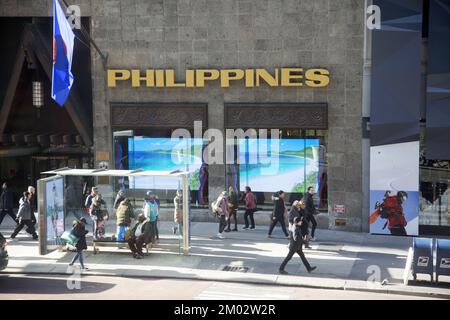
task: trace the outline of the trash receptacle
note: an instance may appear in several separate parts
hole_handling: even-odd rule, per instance
[[[415,281],[418,273],[430,275],[432,283],[433,281],[433,239],[423,238],[414,238],[413,243],[413,249],[414,255],[413,253],[412,274]]]
[[[439,275],[443,275],[450,276],[450,240],[438,239],[437,238],[436,249],[436,282],[438,282],[439,276]]]

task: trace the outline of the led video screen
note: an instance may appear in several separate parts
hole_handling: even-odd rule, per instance
[[[317,191],[318,183],[319,161],[319,147],[320,143],[319,139],[240,139],[238,147],[240,190],[244,190],[245,186],[250,186],[252,190],[260,192],[274,192],[280,190],[291,193],[294,192],[305,192],[308,186],[313,186]]]
[[[139,137],[136,136],[128,138],[128,162],[130,170],[141,169],[155,171],[167,171],[182,170],[190,172],[190,190],[198,190],[200,186],[200,181],[199,176],[202,163],[202,147],[203,143],[202,139],[181,139],[161,138]],[[135,177],[130,179],[130,187],[138,189],[146,189],[175,190],[181,187],[179,179],[166,177]]]

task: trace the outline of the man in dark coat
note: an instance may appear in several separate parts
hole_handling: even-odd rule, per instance
[[[141,213],[138,217],[138,221],[135,226],[131,229],[130,236],[128,240],[128,244],[134,258],[138,259],[142,259],[143,257],[142,249],[144,244],[147,244],[153,237],[153,233],[154,229],[151,222],[147,220],[145,215]]]
[[[272,214],[272,219],[268,234],[269,238],[273,237],[271,235],[274,228],[277,223],[281,223],[280,224],[284,233],[287,238],[289,235],[286,229],[285,221],[284,216],[287,210],[284,200],[285,194],[283,191],[278,191],[272,198],[274,202],[274,208]]]
[[[289,252],[279,268],[279,274],[288,274],[284,269],[287,264],[292,258],[295,253],[299,255],[308,272],[310,273],[317,268],[316,267],[312,267],[307,260],[302,250],[303,241],[303,237],[305,233],[305,229],[304,222],[306,219],[304,208],[304,201],[296,201],[294,209],[294,205],[289,215],[289,221],[292,227],[290,229],[291,237],[289,247]]]
[[[314,192],[314,187],[310,186],[307,191],[306,197],[306,201],[305,206],[306,204],[306,210],[308,221],[312,225],[311,232],[311,236],[310,240],[315,242],[315,232],[317,225],[316,219],[315,218],[315,214],[317,214],[317,210],[314,204],[313,196]]]
[[[0,226],[5,216],[8,215],[17,223],[16,218],[13,212],[13,194],[11,190],[10,190],[5,182],[2,186],[2,191],[0,197]]]

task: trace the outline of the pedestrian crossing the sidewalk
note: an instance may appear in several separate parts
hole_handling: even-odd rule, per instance
[[[255,286],[251,285],[232,283],[215,283],[200,293],[198,296],[194,297],[194,300],[286,300],[290,298],[294,292],[294,288],[278,288],[274,286],[259,286],[255,291]]]

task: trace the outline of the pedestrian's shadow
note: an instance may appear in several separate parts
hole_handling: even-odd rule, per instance
[[[89,281],[80,276],[79,287],[77,285],[77,280],[73,275],[68,275],[64,278],[51,278],[43,276],[38,277],[26,275],[22,277],[10,277],[6,274],[0,274],[0,294],[14,294],[18,295],[23,294],[63,294],[98,293],[109,290],[116,285],[112,283],[101,283],[93,281]]]

